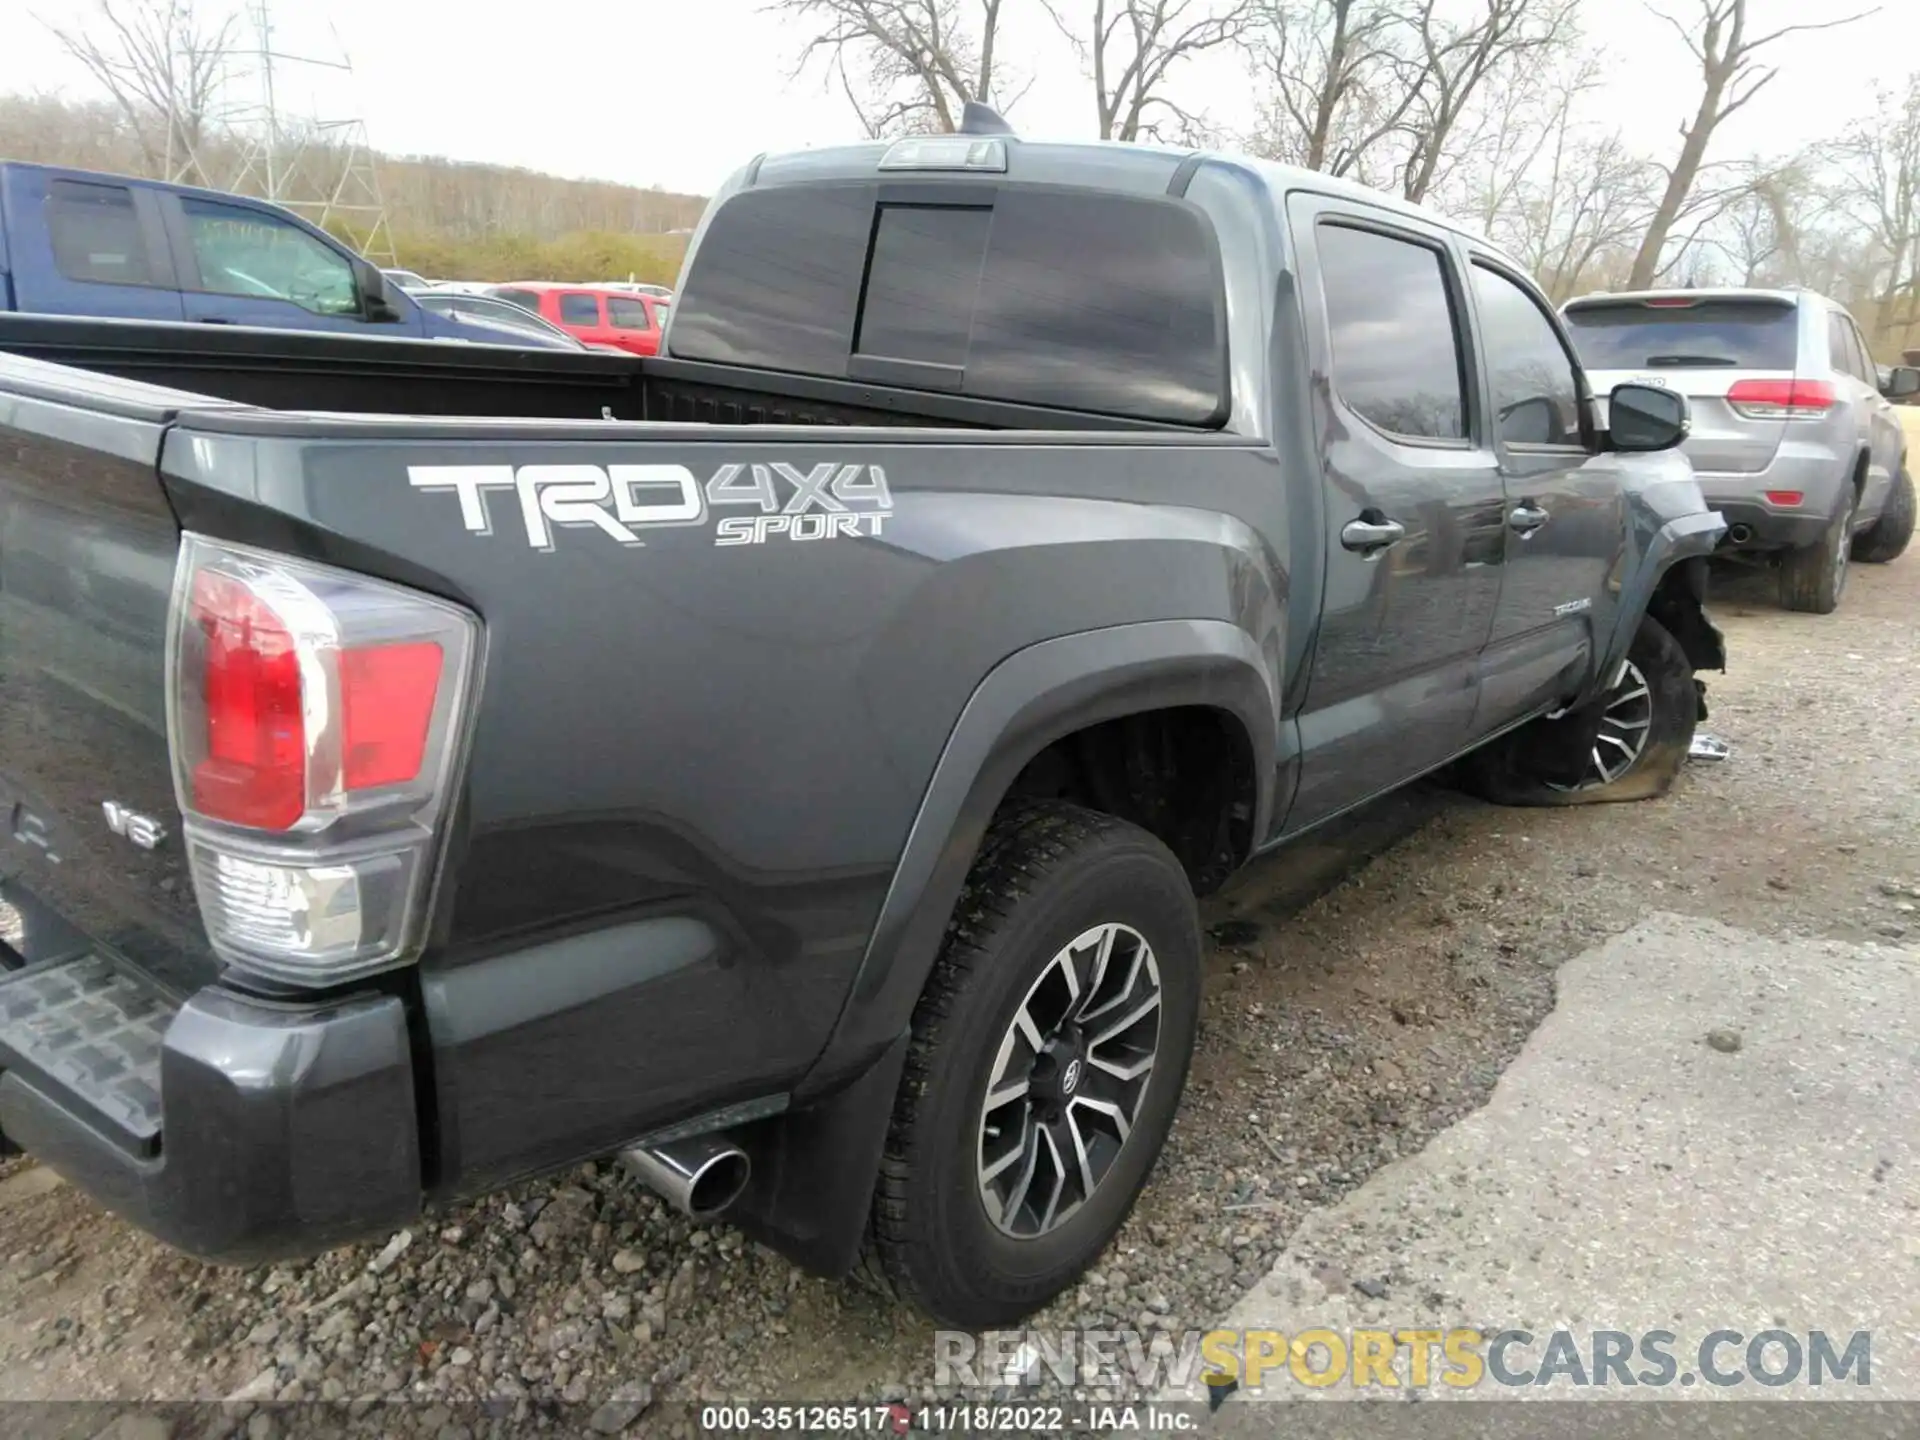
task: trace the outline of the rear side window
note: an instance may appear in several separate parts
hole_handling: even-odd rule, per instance
[[[1834,313],[1828,315],[1829,325],[1829,364],[1836,373],[1858,375],[1859,363],[1853,352],[1853,344],[1849,326],[1841,315]]]
[[[1212,231],[1197,209],[1167,198],[1017,187],[860,184],[748,191],[731,199],[712,218],[675,306],[672,352],[683,358],[840,378],[866,379],[989,399],[1185,424],[1216,424],[1225,417],[1227,385],[1221,271]]]
[[[1429,245],[1324,221],[1317,230],[1320,269],[1331,330],[1334,386],[1347,406],[1376,427],[1392,435],[1421,440],[1458,440],[1465,437],[1464,385],[1459,334],[1441,253]]]
[[[590,294],[571,292],[560,295],[559,308],[562,320],[569,324],[595,326],[600,323],[600,306],[598,297]]]
[[[157,284],[131,194],[127,187],[55,180],[48,185],[47,216],[55,263],[62,276],[73,281],[151,286]]]
[[[640,300],[608,296],[605,301],[610,324],[615,327],[637,330],[647,330],[652,328],[646,308]]]
[[[1798,314],[1791,306],[1763,302],[1703,301],[1680,307],[1650,306],[1637,302],[1573,307],[1565,316],[1584,365],[1590,370],[1705,368],[1794,371],[1797,362]]]
[[[537,313],[539,309],[539,297],[535,292],[519,289],[503,288],[493,292],[495,297]]]

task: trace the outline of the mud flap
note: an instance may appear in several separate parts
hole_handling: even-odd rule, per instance
[[[745,1126],[735,1135],[752,1160],[747,1190],[724,1218],[808,1272],[835,1280],[847,1275],[859,1257],[882,1153],[912,1035],[903,1032],[856,1080],[812,1105]]]

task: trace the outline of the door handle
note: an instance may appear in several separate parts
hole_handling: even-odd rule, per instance
[[[1346,524],[1341,533],[1341,544],[1348,550],[1364,554],[1371,554],[1390,546],[1404,537],[1406,528],[1398,522],[1384,519],[1377,521],[1357,519]]]
[[[1548,511],[1523,502],[1522,504],[1511,511],[1508,517],[1509,527],[1523,536],[1528,536],[1545,525],[1551,517]]]

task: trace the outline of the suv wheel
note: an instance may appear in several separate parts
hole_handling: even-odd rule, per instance
[[[1023,806],[995,821],[972,872],[913,1022],[913,1038],[888,1137],[870,1223],[867,1254],[892,1292],[946,1323],[975,1330],[1018,1320],[1063,1291],[1099,1256],[1130,1212],[1171,1127],[1194,1044],[1201,988],[1201,952],[1196,902],[1183,868],[1159,840],[1133,825],[1068,804]]]
[[[1916,494],[1914,481],[1904,462],[1895,478],[1880,518],[1856,539],[1853,546],[1854,558],[1866,563],[1887,563],[1897,558],[1906,550],[1914,532],[1916,520]]]
[[[1607,691],[1576,716],[1537,721],[1466,757],[1461,777],[1470,790],[1497,804],[1544,807],[1640,800],[1666,794],[1686,761],[1700,713],[1700,691],[1690,662],[1676,639],[1658,620],[1646,617]],[[1566,755],[1571,745],[1558,736],[1592,736],[1585,756]],[[1545,778],[1542,755],[1555,761],[1554,778]]]
[[[1840,505],[1821,540],[1814,545],[1787,552],[1782,558],[1779,575],[1780,602],[1789,610],[1826,615],[1835,611],[1844,592],[1853,542],[1852,527],[1858,496],[1849,483],[1844,489]]]

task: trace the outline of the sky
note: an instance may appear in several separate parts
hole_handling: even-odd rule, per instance
[[[379,150],[517,165],[557,174],[705,194],[754,154],[858,140],[850,107],[819,66],[794,76],[806,31],[763,12],[762,0],[542,0],[536,5],[480,7],[465,0],[271,0],[277,51],[352,63],[352,74],[282,61],[275,69],[280,110],[322,119],[361,118]],[[1768,53],[1782,71],[1763,96],[1726,126],[1714,152],[1721,159],[1789,153],[1870,107],[1874,84],[1899,85],[1920,61],[1920,0],[1879,0],[1879,12],[1843,29],[1795,36]],[[1611,80],[1596,103],[1614,115],[1634,146],[1660,158],[1678,149],[1677,127],[1698,97],[1698,72],[1678,38],[1638,0],[1587,0],[1587,30],[1609,55]],[[1042,18],[1010,33],[1002,44],[1031,86],[1008,115],[1029,138],[1088,138],[1095,132],[1091,88],[1058,33]],[[46,29],[87,17],[97,0],[0,0],[0,92],[97,94]],[[1230,128],[1248,122],[1255,99],[1243,72],[1224,58],[1193,67],[1177,90],[1183,102]],[[1754,0],[1755,22],[1766,27],[1863,8],[1875,0]],[[1697,0],[1660,0],[1677,15]]]

